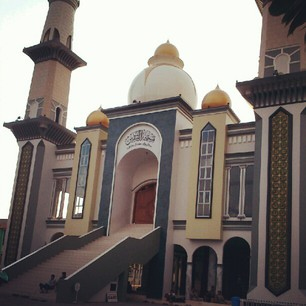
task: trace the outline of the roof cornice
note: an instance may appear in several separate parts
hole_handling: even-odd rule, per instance
[[[281,105],[297,103],[306,102],[306,71],[302,71],[300,72],[292,73],[262,78],[256,78],[252,80],[243,82],[237,82],[236,85],[237,88],[241,94],[248,102],[252,104],[255,109],[260,108]]]
[[[57,145],[61,145],[70,144],[74,142],[76,134],[63,126],[57,123],[46,117],[42,116],[36,118],[20,120],[12,121],[14,122],[4,123],[3,126],[10,129],[18,141],[23,141],[35,139],[44,139],[49,141]]]
[[[139,102],[118,107],[106,109],[103,109],[103,112],[107,115],[109,119],[120,117],[147,113],[159,111],[164,111],[175,108],[180,110],[187,117],[192,121],[192,108],[184,100],[181,96],[176,96],[174,97],[166,98],[162,99],[149,101],[145,102]]]

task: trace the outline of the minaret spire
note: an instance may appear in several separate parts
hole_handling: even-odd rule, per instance
[[[74,17],[75,12],[79,5],[79,0],[49,0],[49,10],[46,19],[40,42],[39,44],[26,48],[23,51],[34,61],[35,65],[25,115],[25,119],[44,116],[64,126],[66,125],[71,72],[77,68],[87,64],[71,50],[72,46]]]

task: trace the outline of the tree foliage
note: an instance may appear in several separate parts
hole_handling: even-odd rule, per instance
[[[294,34],[292,33],[300,26],[306,23],[306,0],[271,0],[271,4],[269,8],[269,11],[272,16],[279,16],[283,15],[282,19],[282,23],[284,23],[287,27],[289,24],[288,35]]]

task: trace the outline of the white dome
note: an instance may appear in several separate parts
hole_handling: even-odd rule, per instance
[[[131,104],[137,102],[145,102],[178,96],[179,96],[190,105],[191,109],[195,109],[197,105],[197,98],[196,89],[192,79],[182,68],[184,64],[178,56],[178,52],[173,52],[177,50],[177,48],[168,42],[163,44],[156,49],[154,56],[150,58],[148,62],[149,66],[137,75],[130,86],[128,97],[128,103]]]

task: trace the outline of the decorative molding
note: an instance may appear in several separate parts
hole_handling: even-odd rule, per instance
[[[62,43],[56,40],[51,40],[26,48],[24,48],[23,51],[26,54],[32,59],[35,64],[51,60],[56,60],[67,68],[71,71],[88,64]]]
[[[59,161],[73,160],[74,158],[74,153],[70,153],[66,154],[57,154],[56,156],[56,160]]]
[[[148,101],[144,101],[140,103],[136,103],[130,104],[123,106],[112,108],[105,109],[104,112],[110,120],[111,119],[130,116],[142,114],[149,114],[157,111],[159,112],[171,110],[177,110],[181,112],[191,123],[193,119],[191,112],[192,112],[191,107],[179,96],[175,96],[177,97],[172,97],[163,99]]]
[[[282,105],[289,104],[306,102],[306,71],[301,71],[299,72],[286,74],[269,77],[261,78],[255,78],[254,80],[242,82],[237,82],[236,85],[237,88],[241,94],[248,102],[252,104],[254,108],[261,108]]]
[[[26,108],[25,117],[25,119],[29,119],[30,117],[30,112],[31,106],[35,103],[37,103],[38,107],[37,108],[37,114],[36,112],[35,117],[43,116],[42,115],[43,108],[44,102],[44,98],[42,97],[34,99],[31,100],[28,100]]]
[[[235,144],[250,143],[254,143],[255,141],[255,134],[244,134],[246,135],[232,136],[228,137],[228,144],[231,145]]]
[[[72,168],[54,168],[56,169],[52,169],[53,175],[54,178],[71,177],[72,172]]]
[[[3,124],[5,127],[10,129],[18,141],[22,141],[42,138],[53,143],[57,145],[72,145],[75,139],[76,134],[63,126],[57,123],[46,117],[42,116],[41,117],[29,119],[19,120],[12,122]]]
[[[233,221],[228,220],[224,220],[222,223],[222,226],[224,230],[231,230],[238,231],[236,230],[243,231],[251,231],[252,229],[252,221],[248,221],[244,220],[243,221],[231,220]]]
[[[186,230],[186,220],[173,220],[173,229],[176,230]]]
[[[5,267],[17,260],[20,239],[21,231],[24,215],[24,211],[26,204],[26,199],[28,186],[33,154],[34,146],[28,141],[23,147],[21,151],[20,161],[18,171],[18,175],[17,177],[11,214],[10,219],[10,224],[7,241],[5,260]]]
[[[279,108],[269,119],[270,126],[269,127],[270,132],[269,146],[268,181],[267,215],[266,248],[266,286],[276,297],[290,289],[291,232],[291,190],[292,186],[291,177],[291,166],[292,160],[291,156],[292,144],[292,115],[287,112],[283,108]]]

